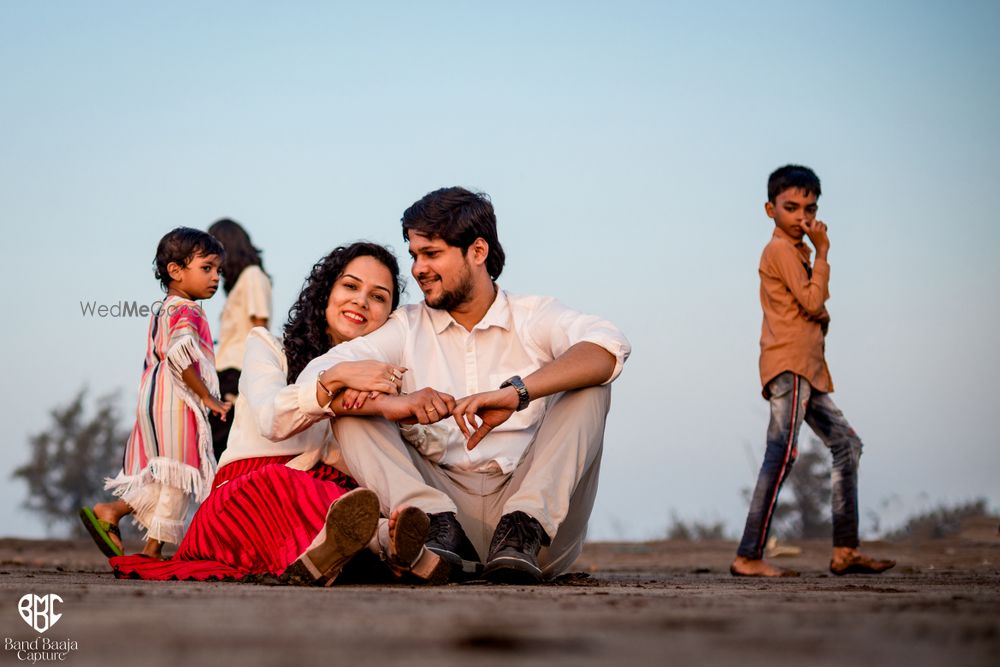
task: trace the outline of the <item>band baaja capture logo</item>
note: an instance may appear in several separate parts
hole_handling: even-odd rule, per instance
[[[42,662],[63,662],[74,651],[79,650],[78,642],[68,639],[62,640],[39,636],[30,640],[19,640],[6,637],[4,644],[5,652],[14,653],[19,661],[35,663]],[[18,612],[25,623],[40,635],[44,633],[57,623],[64,614],[56,609],[63,604],[62,598],[54,593],[40,596],[29,593],[21,597],[17,606]]]
[[[44,633],[61,618],[62,614],[55,611],[56,603],[62,604],[63,600],[60,596],[53,594],[38,596],[29,593],[23,596],[18,602],[18,611],[25,622],[39,633]]]

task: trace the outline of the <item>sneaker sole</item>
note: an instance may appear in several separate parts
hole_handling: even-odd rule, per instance
[[[328,510],[324,527],[325,537],[318,545],[311,547],[286,569],[281,579],[291,584],[330,586],[349,560],[369,543],[377,528],[379,515],[379,502],[375,493],[367,489],[355,489],[333,502]]]
[[[542,583],[542,570],[537,566],[523,559],[507,556],[500,556],[492,559],[486,566],[483,574],[486,580],[494,583],[507,584],[517,584],[528,585]]]

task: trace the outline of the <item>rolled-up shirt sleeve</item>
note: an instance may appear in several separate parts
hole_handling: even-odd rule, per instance
[[[554,359],[564,353],[572,346],[582,342],[589,342],[603,348],[615,357],[615,364],[612,374],[603,384],[609,384],[617,378],[630,354],[631,348],[629,341],[619,329],[609,321],[594,315],[585,314],[567,307],[554,298],[546,298],[534,311],[527,324],[526,331],[534,344]]]

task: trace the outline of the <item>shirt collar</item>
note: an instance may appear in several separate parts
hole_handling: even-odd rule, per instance
[[[481,329],[485,330],[493,326],[499,327],[505,330],[510,330],[512,325],[512,319],[509,302],[505,292],[498,287],[496,297],[483,318],[474,326],[473,330]],[[441,334],[452,324],[460,326],[447,310],[431,308],[424,301],[423,305],[428,314],[436,334]]]

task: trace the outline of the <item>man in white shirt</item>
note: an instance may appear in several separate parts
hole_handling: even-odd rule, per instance
[[[427,547],[452,564],[455,579],[479,573],[480,555],[485,555],[485,577],[496,582],[531,583],[563,573],[580,554],[596,491],[611,381],[617,377],[631,349],[625,336],[608,321],[568,309],[553,298],[507,294],[495,284],[505,263],[492,206],[487,197],[455,186],[431,192],[404,212],[402,224],[413,262],[412,273],[426,301],[399,308],[384,326],[370,334],[339,345],[309,364],[298,377],[300,414],[308,420],[336,414],[333,428],[349,473],[381,497],[384,511],[409,503],[431,515]],[[401,396],[379,396],[358,410],[338,396],[323,406],[323,395],[336,392],[322,383],[322,371],[339,362],[373,359],[404,368]],[[361,299],[341,317],[365,316]]]

